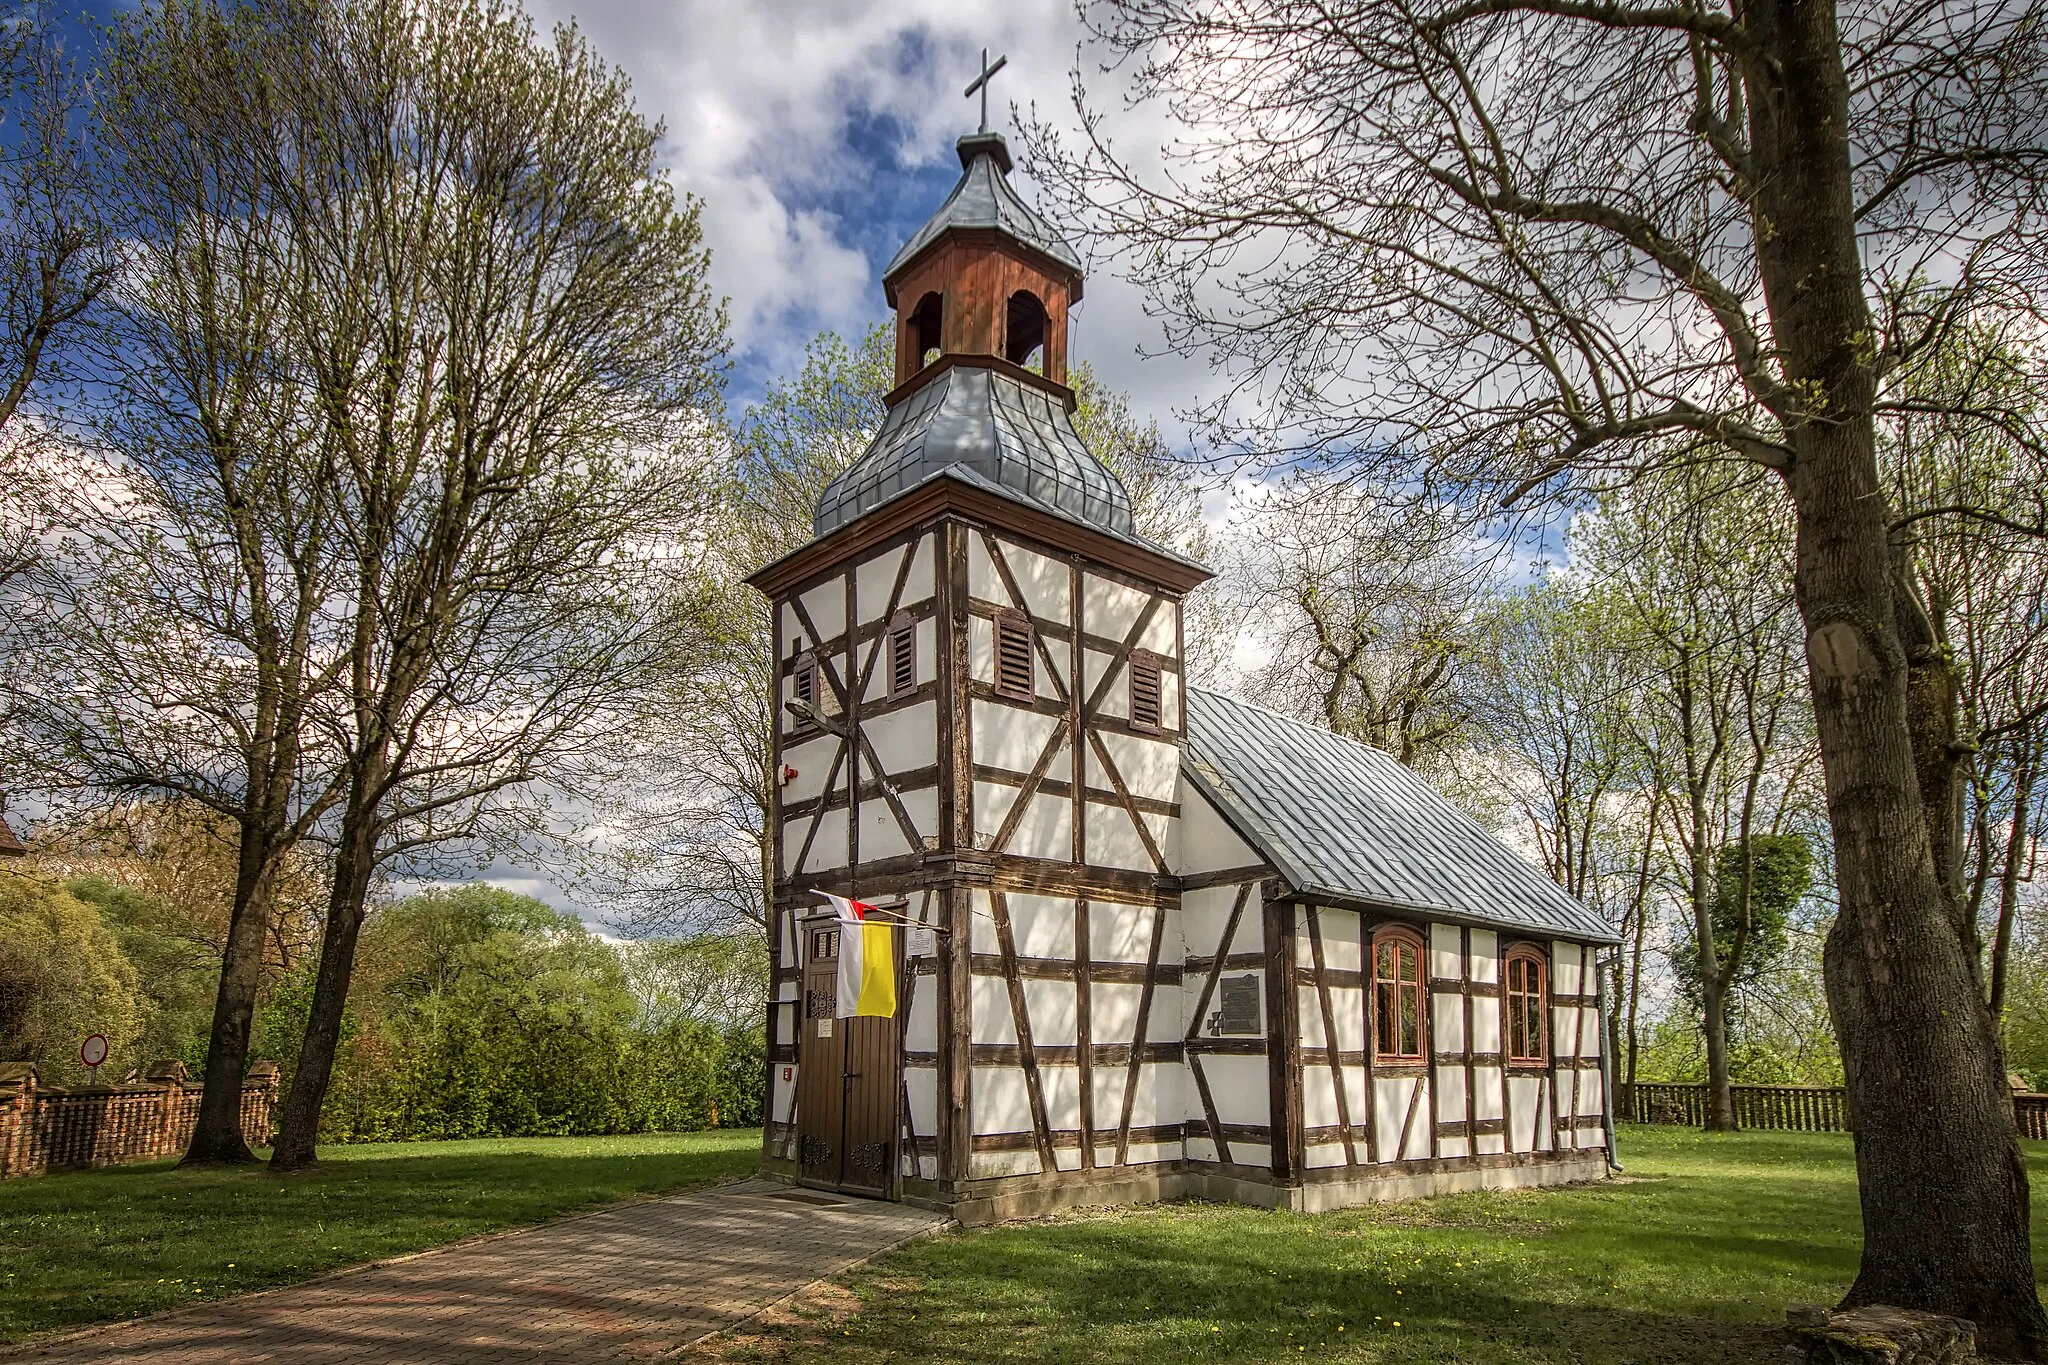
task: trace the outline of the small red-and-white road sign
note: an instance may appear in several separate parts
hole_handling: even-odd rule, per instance
[[[80,1051],[80,1059],[87,1067],[96,1068],[106,1061],[109,1051],[109,1045],[105,1036],[98,1033],[90,1034],[83,1042]]]

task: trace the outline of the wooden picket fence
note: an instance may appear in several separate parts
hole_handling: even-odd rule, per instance
[[[1846,1094],[1841,1087],[1755,1086],[1739,1085],[1730,1087],[1737,1125],[1741,1129],[1829,1132],[1849,1132],[1852,1125]],[[1708,1088],[1705,1084],[1643,1083],[1617,1085],[1615,1119],[1620,1122],[1704,1127],[1708,1111]],[[2022,1137],[2048,1141],[2048,1094],[2014,1093],[2013,1100],[2015,1122]]]

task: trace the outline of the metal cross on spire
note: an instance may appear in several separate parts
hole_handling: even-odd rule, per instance
[[[964,97],[973,97],[978,91],[981,95],[979,132],[988,133],[988,84],[991,78],[1004,67],[1007,61],[1007,54],[997,57],[992,66],[988,59],[988,51],[984,48],[981,52],[981,70],[977,78],[966,87],[963,93]]]

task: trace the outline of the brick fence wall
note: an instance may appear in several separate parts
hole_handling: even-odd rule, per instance
[[[26,1064],[0,1064],[0,1179],[154,1159],[181,1154],[196,1124],[201,1088],[187,1082],[186,1067],[179,1061],[154,1064],[140,1080],[111,1085],[39,1087],[34,1067]],[[268,1144],[279,1073],[274,1062],[257,1062],[244,1083],[241,1110],[243,1133],[251,1146]]]

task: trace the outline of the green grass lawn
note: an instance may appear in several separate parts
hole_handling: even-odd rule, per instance
[[[261,1168],[182,1171],[165,1162],[27,1178],[0,1183],[0,1343],[52,1329],[144,1314],[202,1299],[283,1284],[331,1270],[638,1196],[661,1193],[753,1172],[759,1162],[759,1131],[725,1131],[598,1138],[536,1138],[322,1148],[319,1169],[282,1179]]]
[[[1182,1362],[1329,1359],[1367,1362],[1514,1362],[1518,1365],[1781,1361],[1783,1309],[1791,1302],[1836,1300],[1855,1274],[1859,1222],[1848,1138],[1835,1135],[1761,1133],[1713,1137],[1681,1128],[1628,1128],[1622,1138],[1626,1179],[1599,1186],[1508,1194],[1475,1194],[1333,1214],[1295,1215],[1196,1204],[1072,1217],[957,1234],[917,1244],[846,1280],[847,1293],[815,1296],[811,1308],[723,1351],[724,1358],[844,1362],[889,1360]],[[2028,1144],[2036,1191],[2048,1183],[2048,1144]],[[2037,1244],[2048,1250],[2048,1198],[2035,1198]]]

